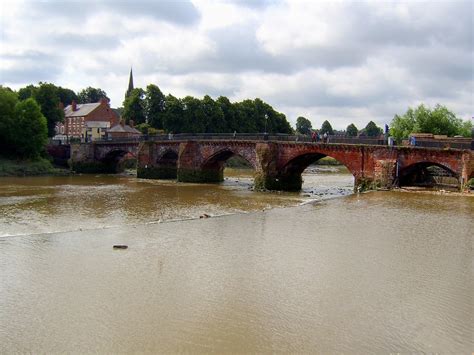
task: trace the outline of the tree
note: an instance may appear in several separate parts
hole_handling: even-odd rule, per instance
[[[207,122],[206,127],[206,133],[223,133],[228,132],[227,125],[225,119],[224,114],[219,104],[215,101],[208,95],[205,95],[203,99],[201,100],[202,110]]]
[[[103,98],[108,99],[106,100],[110,101],[108,97],[107,96],[106,92],[99,88],[88,87],[79,92],[77,96],[78,98],[79,103],[94,103],[98,102]]]
[[[296,131],[302,134],[309,134],[312,128],[312,126],[311,121],[306,118],[302,116],[299,116],[296,121]]]
[[[397,142],[401,142],[403,139],[407,139],[410,133],[414,132],[416,120],[415,113],[413,109],[409,108],[403,116],[395,115],[391,123],[389,133]]]
[[[144,101],[144,108],[147,121],[151,127],[159,129],[163,129],[163,113],[165,109],[165,97],[159,88],[159,87],[153,84],[149,84],[146,89]]]
[[[38,89],[34,91],[34,98],[41,108],[42,113],[47,120],[48,134],[49,137],[53,137],[55,134],[55,127],[57,122],[62,122],[64,119],[64,112],[59,106],[59,102],[58,89],[55,85],[48,83],[40,83]]]
[[[346,131],[346,135],[349,137],[356,137],[358,134],[358,130],[356,126],[352,123],[351,124],[347,126]]]
[[[326,120],[325,120],[322,125],[321,127],[320,134],[328,133],[326,134],[330,135],[333,135],[334,133],[333,129],[330,123]]]
[[[15,107],[15,114],[16,118],[14,127],[13,142],[17,155],[23,158],[37,158],[44,149],[47,142],[48,132],[47,121],[41,112],[40,107],[32,97],[23,101],[18,102]]]
[[[9,89],[0,86],[0,152],[3,154],[23,158],[35,158],[42,152],[47,141],[47,124],[46,119],[41,112],[40,107],[32,97],[25,100],[19,101],[16,93]]]
[[[370,121],[366,126],[364,129],[364,133],[369,137],[377,137],[383,134],[383,130],[379,127],[372,121]]]
[[[464,137],[469,137],[474,138],[473,129],[473,124],[471,121],[467,120],[465,122],[464,120],[461,128],[459,132],[459,135],[461,135]]]
[[[426,108],[421,104],[418,109],[417,108],[415,130],[416,132],[429,133],[440,135],[454,136],[458,134],[462,127],[462,120],[456,117],[456,115],[445,107],[438,104],[434,109]]]
[[[70,89],[59,87],[58,88],[58,94],[60,102],[61,102],[65,107],[69,105],[74,101],[78,102],[79,101],[78,97],[74,91]]]
[[[163,128],[168,132],[180,133],[185,125],[184,122],[184,110],[182,102],[177,98],[171,95],[167,95],[165,102],[165,111],[163,117]]]
[[[33,97],[35,96],[35,92],[39,89],[35,86],[33,85],[29,85],[27,86],[19,89],[18,94],[18,99],[21,100],[25,100],[28,98]]]
[[[473,125],[469,121],[465,122],[461,119],[456,117],[456,115],[445,107],[438,104],[432,109],[421,104],[414,109],[409,107],[407,111],[403,116],[395,115],[391,123],[390,134],[399,142],[403,139],[407,139],[411,133],[430,133],[438,135],[443,135],[452,136],[457,135],[470,136],[469,129]]]
[[[146,122],[145,110],[144,105],[144,97],[145,93],[143,89],[139,88],[134,88],[131,92],[129,96],[127,96],[123,104],[124,107],[122,116],[124,117],[127,124],[132,120],[133,120],[135,124],[140,124]]]
[[[15,123],[15,107],[18,101],[17,94],[10,89],[0,86],[0,154],[5,153],[9,153],[12,148],[12,142],[14,133],[13,130]]]

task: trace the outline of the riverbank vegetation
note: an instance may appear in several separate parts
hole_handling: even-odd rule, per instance
[[[2,158],[0,156],[0,177],[17,176],[26,176],[49,175],[67,175],[70,173],[69,170],[56,168],[52,165],[50,161],[44,158],[28,159],[23,159],[19,160]]]

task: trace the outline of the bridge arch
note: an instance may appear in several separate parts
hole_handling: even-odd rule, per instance
[[[129,150],[116,148],[108,152],[102,157],[101,161],[110,173],[114,173],[118,172],[124,168],[126,168],[129,166],[120,166],[121,164],[127,156],[135,162],[129,167],[135,167],[137,158],[135,152]]]
[[[158,170],[159,168],[159,179],[176,179],[177,177],[178,154],[174,149],[169,148],[163,152],[158,158],[155,165]]]
[[[301,189],[303,182],[302,174],[310,165],[325,157],[329,157],[338,161],[341,165],[345,166],[352,175],[356,178],[356,173],[360,164],[360,160],[349,160],[343,155],[336,151],[335,152],[315,151],[306,151],[304,152],[300,152],[289,157],[283,164],[279,170],[280,170],[278,178],[285,190],[296,191],[302,190]]]
[[[205,159],[201,166],[202,170],[206,172],[210,175],[214,176],[213,181],[217,182],[224,180],[224,172],[225,164],[230,158],[234,157],[238,157],[244,160],[255,170],[255,160],[250,158],[238,150],[230,148],[222,148]]]
[[[419,162],[413,163],[400,169],[398,176],[399,186],[419,186],[432,187],[438,185],[443,185],[455,187],[459,187],[459,182],[460,174],[444,164],[437,162],[421,161]]]

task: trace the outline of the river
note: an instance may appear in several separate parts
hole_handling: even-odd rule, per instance
[[[85,176],[0,179],[0,353],[79,353],[184,352],[251,353],[290,352],[333,353],[471,353],[473,349],[473,267],[472,240],[474,201],[473,197],[399,192],[352,193],[352,176],[337,171],[332,173],[316,167],[313,173],[305,175],[304,191],[300,193],[264,193],[251,191],[251,178],[239,171],[227,172],[224,184],[205,185],[134,179],[129,176]],[[127,244],[128,250],[113,250],[113,244]]]

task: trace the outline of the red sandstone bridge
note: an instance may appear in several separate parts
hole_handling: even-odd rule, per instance
[[[349,143],[316,143],[298,140],[295,136],[245,135],[230,135],[201,135],[161,136],[154,139],[100,141],[86,144],[72,144],[71,149],[71,160],[73,169],[77,171],[107,171],[126,155],[135,157],[137,161],[137,177],[155,179],[176,179],[182,182],[197,182],[201,183],[222,181],[225,162],[232,156],[239,156],[246,160],[255,170],[255,187],[261,189],[294,191],[301,189],[302,182],[301,174],[309,165],[326,156],[334,158],[347,167],[355,179],[355,188],[360,189],[379,187],[389,188],[417,178],[428,166],[438,166],[457,179],[460,189],[470,179],[474,177],[474,154],[472,150],[389,146],[382,145],[383,141],[372,140],[356,141]]]

